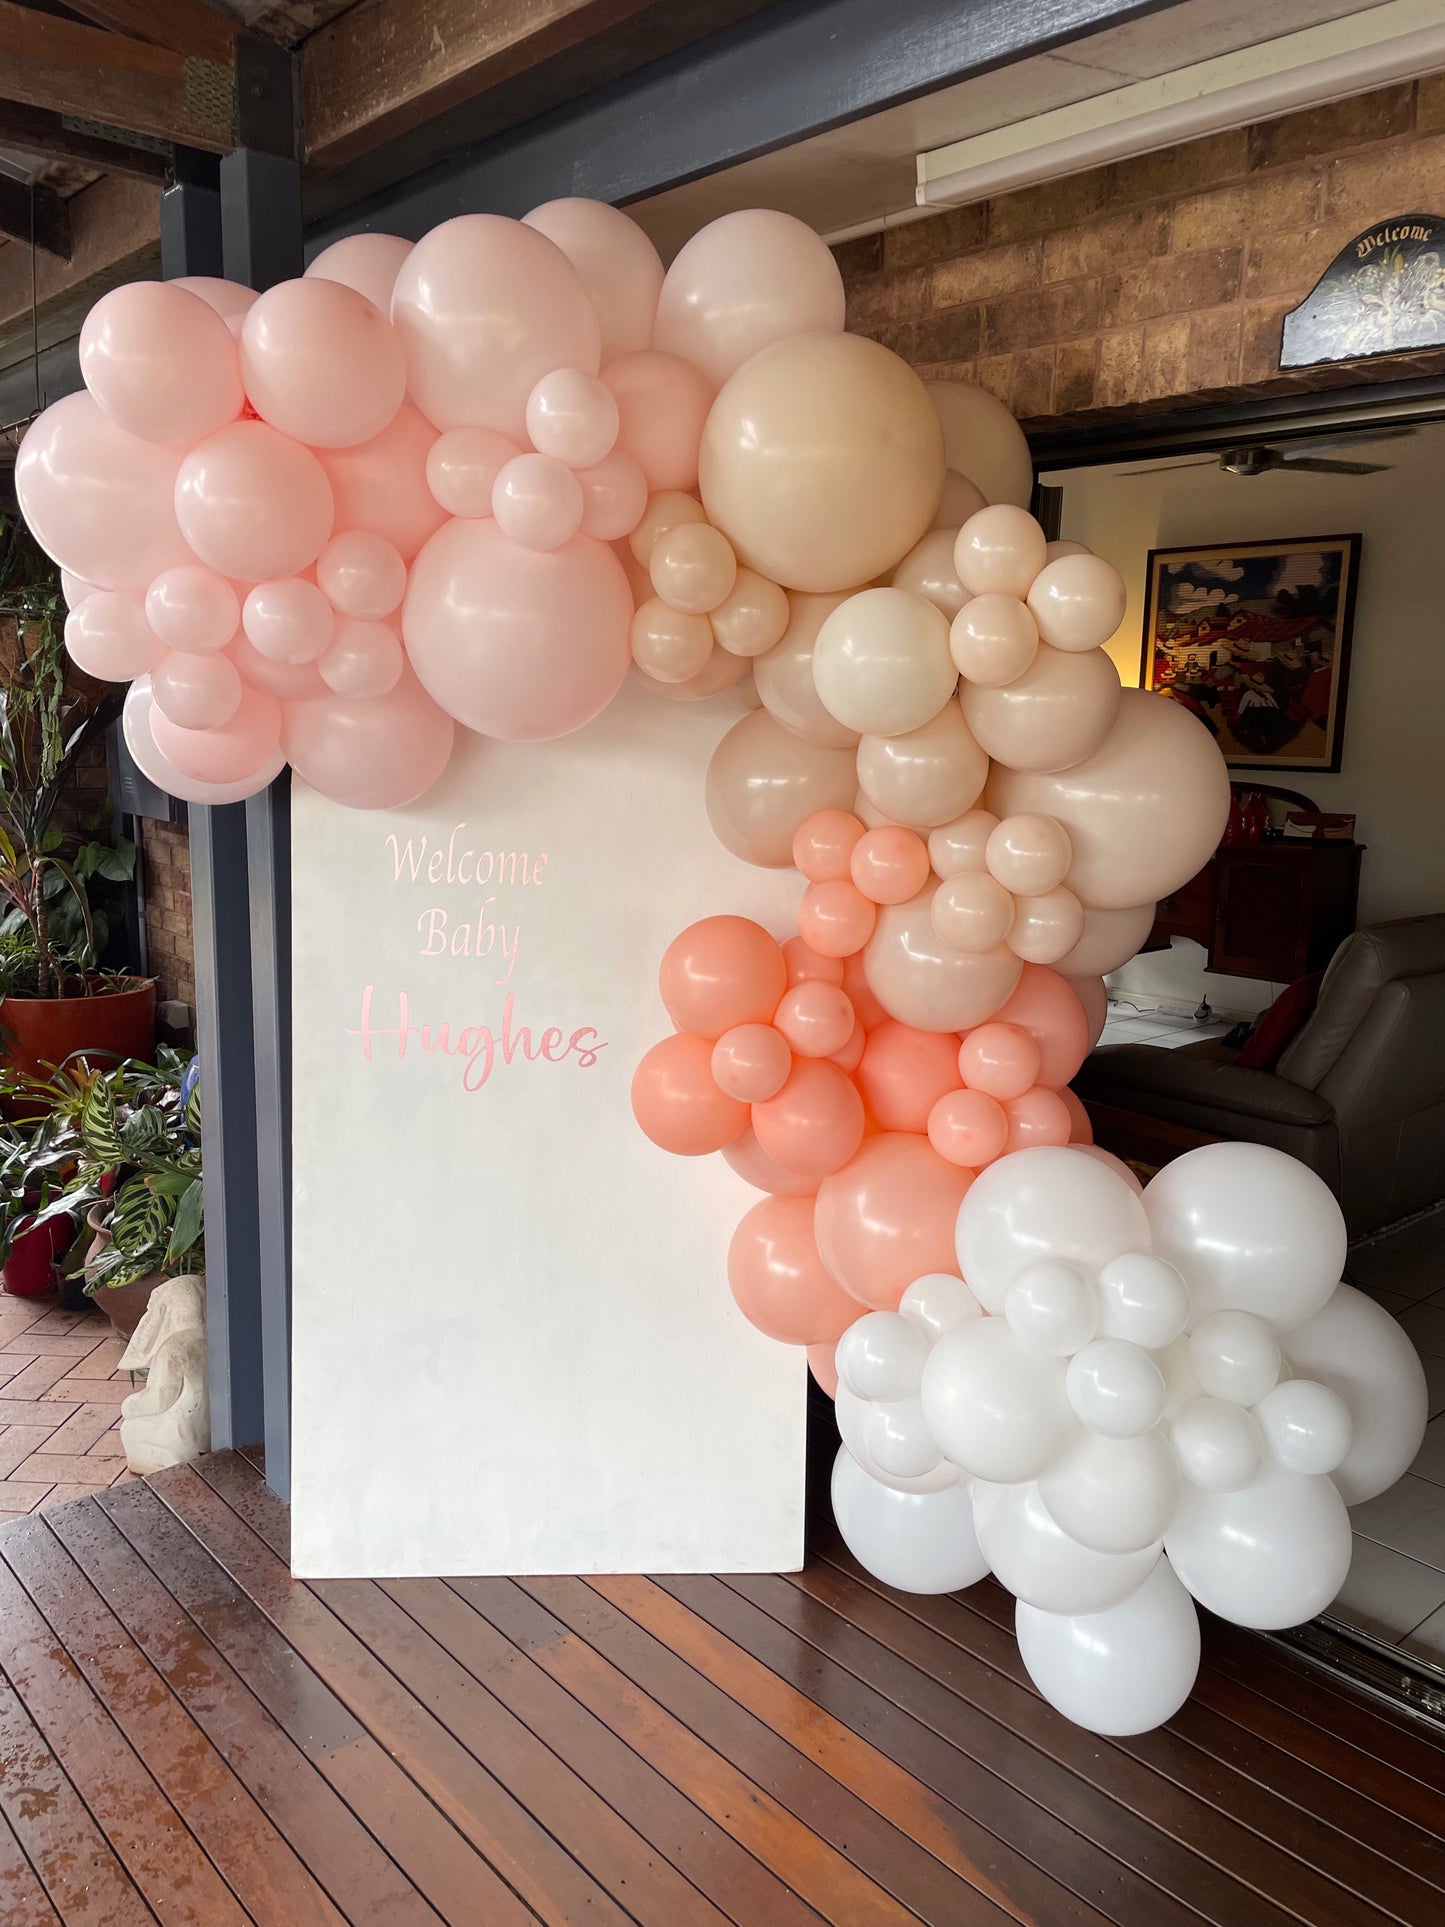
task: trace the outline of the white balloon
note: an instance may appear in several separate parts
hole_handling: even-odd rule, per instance
[[[924,1368],[921,1395],[927,1422],[945,1457],[973,1476],[1006,1483],[1032,1478],[1053,1458],[1071,1422],[1064,1390],[1063,1362],[1024,1350],[1002,1318],[984,1318],[966,1322],[945,1333],[935,1344]]]
[[[864,1423],[864,1440],[871,1461],[886,1474],[909,1479],[924,1477],[939,1465],[942,1455],[927,1425],[919,1398],[913,1397],[870,1404]]]
[[[1321,1311],[1286,1334],[1285,1350],[1288,1363],[1298,1375],[1320,1382],[1341,1397],[1352,1418],[1353,1443],[1332,1477],[1347,1505],[1358,1505],[1388,1489],[1410,1468],[1423,1440],[1428,1416],[1428,1390],[1421,1361],[1411,1341],[1396,1320],[1377,1303],[1349,1285],[1341,1284]]]
[[[1100,1330],[1106,1336],[1120,1338],[1151,1351],[1165,1347],[1186,1330],[1190,1303],[1188,1287],[1177,1268],[1146,1250],[1123,1253],[1100,1269],[1098,1283],[1101,1309]]]
[[[959,1484],[963,1477],[961,1469],[943,1459],[930,1471],[916,1478],[889,1473],[871,1459],[866,1442],[866,1425],[872,1406],[868,1401],[861,1400],[840,1381],[835,1399],[835,1415],[841,1437],[850,1454],[871,1478],[896,1490],[912,1493],[932,1493]]]
[[[1148,1352],[1125,1340],[1105,1336],[1087,1345],[1070,1360],[1066,1376],[1067,1395],[1073,1412],[1089,1430],[1117,1439],[1137,1437],[1154,1426],[1162,1414],[1166,1393],[1164,1377]]]
[[[1166,1382],[1166,1399],[1163,1417],[1167,1424],[1186,1403],[1200,1395],[1200,1387],[1193,1369],[1188,1335],[1182,1335],[1159,1351],[1157,1360]]]
[[[1088,1343],[1097,1328],[1099,1315],[1098,1297],[1089,1278],[1075,1265],[1052,1259],[1030,1265],[1015,1278],[1005,1294],[1004,1315],[1012,1331],[1028,1349],[1055,1356],[1066,1357]]]
[[[873,1311],[861,1317],[845,1330],[837,1344],[835,1360],[839,1378],[856,1396],[869,1400],[897,1400],[917,1394],[929,1343],[913,1324],[895,1313]]]
[[[959,1210],[956,1241],[960,1269],[971,1290],[989,1312],[1002,1312],[1009,1284],[1025,1268],[1044,1259],[1063,1259],[1092,1275],[1116,1256],[1149,1245],[1149,1228],[1142,1201],[1118,1175],[1094,1159],[1067,1147],[1043,1146],[1009,1154],[983,1169],[970,1187]]]
[[[1283,1331],[1320,1311],[1338,1282],[1346,1251],[1346,1230],[1340,1207],[1323,1181],[1302,1163],[1268,1146],[1242,1142],[1220,1142],[1197,1148],[1166,1164],[1145,1188],[1143,1203],[1153,1232],[1153,1249],[1178,1267],[1189,1283],[1194,1319],[1227,1307],[1248,1310]]]
[[[1191,1362],[1200,1385],[1207,1395],[1248,1406],[1256,1405],[1277,1383],[1281,1360],[1280,1345],[1267,1325],[1248,1311],[1226,1310],[1210,1313],[1196,1323],[1190,1339]]]
[[[1158,1430],[1136,1437],[1118,1439],[1087,1431],[1078,1431],[1065,1451],[1038,1476],[1041,1499],[1062,1530],[1079,1542],[1100,1551],[1123,1552],[1137,1551],[1163,1536],[1173,1514],[1180,1489],[1179,1470],[1167,1439]]]
[[[1298,1378],[1277,1385],[1259,1403],[1254,1411],[1272,1457],[1290,1470],[1311,1475],[1331,1474],[1345,1461],[1353,1439],[1353,1424],[1347,1404],[1335,1392],[1313,1380]]]
[[[851,1554],[871,1574],[889,1586],[921,1594],[946,1593],[973,1585],[989,1570],[974,1533],[971,1498],[966,1485],[958,1484],[930,1493],[903,1492],[872,1479],[844,1447],[839,1450],[832,1477],[832,1504],[839,1530]]]
[[[902,588],[868,588],[850,597],[823,619],[811,655],[816,692],[829,714],[847,729],[882,736],[900,735],[921,727],[939,713],[955,692],[958,677],[949,648],[947,619],[934,604]]]
[[[1003,1485],[979,1480],[973,1482],[974,1522],[981,1549],[998,1580],[1026,1604],[1054,1613],[1089,1613],[1118,1602],[1143,1582],[1161,1552],[1162,1541],[1128,1554],[1100,1552],[1069,1538],[1051,1517],[1034,1483]]]
[[[1210,1491],[1235,1491],[1245,1486],[1256,1476],[1264,1460],[1262,1431],[1253,1414],[1236,1403],[1201,1395],[1185,1400],[1173,1415],[1169,1436],[1184,1479]]]
[[[1347,1509],[1330,1478],[1305,1476],[1267,1461],[1254,1481],[1235,1492],[1212,1492],[1187,1483],[1165,1538],[1165,1550],[1181,1579],[1202,1606],[1235,1624],[1263,1630],[1281,1630],[1310,1620],[1332,1603],[1348,1572],[1353,1540]]]
[[[898,1311],[919,1329],[930,1342],[955,1325],[983,1315],[982,1307],[961,1279],[946,1273],[933,1273],[917,1279],[904,1291]]]
[[[1158,1560],[1142,1583],[1122,1601],[1099,1612],[1069,1615],[1041,1612],[1021,1602],[1016,1609],[1016,1628],[1021,1658],[1036,1688],[1052,1706],[1077,1725],[1099,1734],[1123,1736],[1145,1732],[1167,1721],[1185,1702],[1197,1675],[1200,1656],[1199,1622],[1192,1602],[1165,1559]]]

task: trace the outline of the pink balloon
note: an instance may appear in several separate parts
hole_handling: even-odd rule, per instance
[[[580,534],[555,551],[543,553],[517,545],[492,521],[456,521],[439,530],[415,561],[403,613],[404,636],[414,669],[435,700],[466,727],[506,740],[542,740],[570,733],[599,713],[620,687],[630,661],[631,596],[621,566],[609,548]]]
[[[240,326],[245,314],[257,297],[256,291],[244,284],[219,277],[189,276],[176,278],[168,284],[195,294],[225,321],[234,340],[239,338]]]
[[[426,481],[436,501],[450,514],[466,518],[481,518],[491,515],[494,484],[504,467],[522,452],[516,444],[494,430],[476,426],[460,426],[435,438],[426,458]]]
[[[277,699],[246,687],[232,716],[220,726],[192,729],[174,723],[157,708],[151,713],[151,728],[157,751],[182,774],[203,782],[227,785],[242,781],[269,761],[280,743],[281,707]]]
[[[406,662],[399,638],[386,622],[344,617],[337,622],[334,637],[318,661],[317,667],[325,684],[337,694],[355,698],[384,696],[398,684]]]
[[[333,495],[325,472],[312,452],[265,422],[246,420],[234,423],[196,446],[182,461],[175,485],[176,514],[186,541],[202,561],[229,578],[254,581],[290,576],[314,561],[332,531]]]
[[[336,529],[367,529],[388,539],[409,562],[446,518],[447,511],[431,493],[427,479],[428,454],[437,439],[435,428],[415,409],[404,403],[384,429],[370,440],[351,448],[321,450],[318,457],[333,488]]]
[[[526,427],[534,449],[574,468],[586,468],[600,461],[612,450],[618,432],[619,414],[615,398],[596,375],[562,367],[544,376],[533,388],[526,405]]]
[[[203,730],[225,723],[234,715],[242,700],[243,684],[235,665],[224,655],[202,655],[173,652],[166,655],[152,673],[152,693],[157,709],[172,722],[188,729]]]
[[[846,321],[843,279],[830,249],[812,229],[794,216],[770,208],[732,211],[709,223],[685,244],[668,269],[659,298],[655,331],[656,345],[699,366],[718,385],[747,360],[772,343],[798,334],[840,334]]]
[[[296,576],[258,583],[247,595],[241,616],[246,637],[260,654],[276,662],[295,665],[316,661],[331,642],[335,627],[335,614],[318,585]]]
[[[570,197],[547,202],[523,217],[524,224],[544,234],[557,245],[573,265],[599,319],[603,361],[651,346],[657,302],[664,275],[663,265],[650,239],[629,216],[605,203],[583,198]]]
[[[399,607],[406,589],[407,566],[393,544],[371,531],[349,529],[333,537],[316,560],[317,584],[335,608],[347,616],[374,619],[390,615]]]
[[[324,693],[325,687],[315,660],[298,665],[280,662],[259,653],[241,630],[229,644],[226,653],[248,686],[286,701]]]
[[[412,243],[400,237],[382,233],[361,233],[347,236],[320,251],[305,270],[306,278],[318,277],[341,283],[355,290],[375,305],[384,316],[389,316],[395,281],[401,266],[411,251]]]
[[[559,548],[579,532],[583,507],[582,487],[565,464],[544,453],[523,453],[503,466],[493,486],[492,509],[499,529],[517,543],[531,550],[548,552]]]
[[[781,1196],[814,1196],[821,1179],[790,1171],[761,1149],[754,1131],[750,1128],[722,1149],[723,1158],[736,1173],[755,1188]]]
[[[60,572],[60,577],[62,597],[68,610],[76,608],[80,602],[98,591],[96,585],[84,581],[62,568]]]
[[[248,398],[262,419],[299,442],[324,447],[351,447],[374,438],[396,414],[406,390],[406,369],[400,343],[384,313],[354,288],[324,277],[302,277],[278,283],[261,294],[245,315],[240,338],[241,369]]]
[[[132,437],[103,414],[88,391],[68,395],[45,410],[25,433],[16,461],[15,484],[22,514],[35,539],[59,566],[100,589],[144,591],[155,576],[178,564],[193,560],[177,522],[174,498],[182,451]]]
[[[112,289],[93,305],[82,327],[79,342],[80,367],[85,383],[101,409],[126,432],[154,443],[187,443],[214,432],[240,415],[244,399],[235,341],[222,318],[203,299],[171,282],[134,282]]]
[[[442,774],[450,757],[455,734],[453,722],[431,701],[413,675],[405,671],[394,689],[382,697],[356,700],[329,692],[287,705],[282,744],[296,772],[317,791],[346,807],[367,809],[399,808],[425,794]]]
[[[646,478],[634,457],[615,449],[598,463],[576,472],[583,499],[581,527],[583,533],[608,542],[617,541],[635,528],[646,508],[648,491]]]
[[[703,428],[717,389],[698,368],[674,355],[647,350],[622,357],[603,369],[601,378],[619,405],[619,425],[616,447],[639,463],[651,491],[696,489],[698,479],[698,460]]]
[[[596,374],[600,358],[600,323],[568,257],[536,229],[494,214],[466,214],[438,225],[418,242],[400,269],[393,294],[392,320],[404,348],[411,399],[440,430],[470,423],[491,427],[519,442],[524,437],[526,400],[539,379],[556,368],[578,368]]]
[[[154,741],[152,722],[155,713],[150,678],[144,675],[135,679],[126,695],[122,720],[123,735],[132,758],[145,776],[169,794],[191,804],[217,806],[238,802],[267,788],[285,766],[285,757],[278,747],[254,769],[235,781],[222,783],[195,779],[181,772],[161,754]]]
[[[164,653],[162,643],[148,623],[143,605],[133,596],[109,591],[93,593],[67,615],[64,632],[66,647],[73,661],[86,673],[104,681],[124,682],[148,672]]]
[[[171,649],[203,655],[222,650],[236,632],[240,619],[240,606],[232,585],[224,578],[198,564],[186,564],[164,571],[151,582],[145,597],[145,613],[153,632]]]

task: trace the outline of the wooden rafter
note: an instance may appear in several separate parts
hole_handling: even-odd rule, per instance
[[[128,145],[120,138],[113,140],[77,130],[56,113],[0,98],[0,145],[49,158],[75,160],[107,172],[124,174],[147,180],[162,180],[166,170],[166,156],[151,149]]]
[[[227,64],[232,60],[237,30],[235,22],[198,0],[66,0],[68,10],[101,27],[179,53]]]
[[[42,182],[25,183],[0,174],[0,235],[27,244],[33,239],[35,246],[64,260],[70,259],[71,247],[67,203],[50,187]]]

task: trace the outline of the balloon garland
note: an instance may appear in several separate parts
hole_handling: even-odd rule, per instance
[[[801,1346],[838,1408],[834,1509],[850,1550],[880,1580],[917,1591],[952,1590],[992,1572],[1016,1594],[1020,1653],[1043,1695],[1098,1732],[1139,1732],[1177,1710],[1199,1664],[1195,1599],[1240,1625],[1289,1626],[1330,1602],[1350,1561],[1347,1510],[1403,1473],[1424,1433],[1424,1374],[1395,1322],[1339,1280],[1344,1222],[1324,1183],[1275,1150],[1215,1144],[1169,1164],[1148,1186],[1097,1146],[1069,1084],[1103,1026],[1103,976],[1137,951],[1160,897],[1195,874],[1224,829],[1229,779],[1209,733],[1179,706],[1122,687],[1103,646],[1125,613],[1118,573],[1075,542],[1049,542],[1029,513],[1029,450],[1007,411],[977,388],[921,381],[889,350],[844,331],[844,288],[829,250],[801,222],[763,209],[728,215],[695,235],[666,272],[646,236],[614,208],[573,198],[515,220],[464,214],[420,239],[353,235],[266,293],[205,277],[118,287],[95,304],[80,338],[84,390],[46,409],[21,444],[16,485],[27,522],[63,572],[69,653],[91,675],[129,683],[123,727],[142,771],[185,800],[222,804],[262,791],[288,763],[324,795],[353,808],[396,808],[426,793],[449,761],[457,725],[504,740],[547,740],[585,726],[632,673],[669,701],[738,692],[751,709],[720,741],[705,779],[712,828],[739,858],[802,873],[796,932],[785,941],[726,913],[691,925],[663,956],[660,989],[675,1030],[640,1061],[631,1096],[642,1130],[667,1152],[721,1155],[761,1196],[733,1235],[727,1275],[741,1312],[768,1337]]]

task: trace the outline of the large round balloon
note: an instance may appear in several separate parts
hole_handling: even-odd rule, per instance
[[[1082,936],[1055,966],[1060,975],[1073,979],[1098,978],[1118,968],[1138,954],[1153,926],[1157,907],[1153,902],[1130,908],[1111,910],[1084,909]]]
[[[1300,1474],[1268,1462],[1248,1485],[1233,1491],[1211,1491],[1186,1482],[1165,1540],[1165,1551],[1189,1591],[1207,1609],[1241,1626],[1277,1631],[1309,1621],[1331,1604],[1348,1574],[1354,1539],[1345,1503],[1331,1478]]]
[[[1002,1318],[969,1319],[943,1334],[932,1348],[924,1368],[921,1391],[925,1419],[943,1454],[972,1477],[1007,1484],[1033,1479],[1049,1465],[1074,1425],[1065,1394],[1064,1361],[1025,1349]]]
[[[1419,1355],[1398,1322],[1383,1307],[1354,1288],[1342,1282],[1319,1312],[1286,1332],[1282,1342],[1287,1362],[1296,1374],[1324,1384],[1344,1401],[1353,1423],[1353,1439],[1345,1458],[1330,1476],[1348,1506],[1358,1505],[1389,1489],[1411,1467],[1424,1436],[1429,1410],[1427,1383]]]
[[[841,724],[824,706],[813,676],[813,658],[817,638],[824,620],[846,599],[841,593],[814,595],[793,592],[788,595],[789,621],[781,640],[753,661],[756,686],[764,707],[788,732],[825,748],[848,748],[856,745],[860,733]]]
[[[813,651],[813,676],[819,696],[828,712],[848,729],[889,737],[919,728],[936,716],[954,693],[958,677],[949,653],[947,622],[939,610],[930,603],[902,588],[870,588],[844,600],[820,625]]]
[[[393,544],[405,561],[410,561],[446,518],[447,511],[432,494],[427,481],[427,455],[438,439],[436,429],[415,409],[404,403],[381,432],[355,447],[319,450],[318,456],[333,488],[336,527],[340,530],[364,530],[378,534]]]
[[[194,778],[177,769],[157,748],[152,730],[153,699],[149,675],[136,677],[126,694],[122,722],[126,745],[138,769],[167,793],[193,805],[222,805],[238,802],[267,788],[286,766],[286,755],[280,748],[272,751],[252,770],[236,780],[217,782]]]
[[[802,822],[820,810],[849,808],[855,786],[854,756],[851,750],[826,748],[790,733],[764,709],[740,719],[720,741],[708,765],[705,787],[706,808],[713,830],[726,848],[746,861],[766,867],[788,868],[793,862],[793,839]]]
[[[314,561],[333,530],[334,500],[330,482],[314,453],[262,420],[239,420],[193,447],[181,463],[175,485],[175,512],[186,542],[200,559],[226,578],[255,581],[290,577]]]
[[[1191,878],[1211,856],[1225,827],[1230,799],[1228,770],[1207,729],[1177,703],[1144,690],[1123,691],[1116,721],[1100,747],[1070,768],[1051,774],[997,767],[988,786],[988,807],[1001,817],[1029,810],[1056,817],[1069,833],[1075,855],[1066,882],[1087,908],[1122,909],[1157,900]],[[1060,660],[1076,667],[1104,657],[1057,653]]]
[[[384,317],[388,317],[396,278],[413,245],[408,239],[380,232],[365,232],[346,236],[322,250],[315,256],[305,270],[306,278],[322,278],[345,285],[362,295],[376,307]]]
[[[305,276],[279,283],[259,295],[244,317],[241,332],[241,366],[248,398],[261,418],[298,441],[317,447],[351,447],[377,436],[397,411],[406,389],[407,372],[399,341],[385,315],[363,294],[335,279]]]
[[[240,415],[244,400],[235,341],[221,316],[194,293],[167,282],[140,281],[112,289],[93,305],[81,329],[78,356],[85,384],[103,411],[125,432],[155,443],[184,444],[212,433]]]
[[[880,1310],[895,1311],[904,1292],[919,1277],[952,1269],[953,1227],[971,1175],[942,1159],[922,1135],[887,1132],[867,1138],[849,1163],[823,1180],[818,1191],[815,1226],[819,1249],[832,1275],[859,1302]]]
[[[973,1487],[975,1528],[981,1549],[996,1577],[1023,1603],[1049,1613],[1091,1613],[1117,1603],[1141,1585],[1157,1561],[1163,1546],[1161,1541],[1129,1553],[1100,1552],[1068,1537],[1051,1517],[1034,1482],[1000,1485],[977,1479]]]
[[[745,564],[789,588],[824,591],[852,588],[894,568],[927,530],[943,481],[942,434],[918,377],[890,350],[856,335],[794,337],[762,350],[730,377],[711,409],[704,432],[699,469],[702,496],[711,521],[729,536]]]
[[[869,734],[861,737],[857,755],[858,782],[865,796],[889,820],[925,831],[947,824],[969,809],[982,791],[988,771],[988,757],[970,731],[958,704],[950,700],[925,723],[896,735]]]
[[[832,1478],[832,1505],[840,1532],[850,1552],[869,1573],[887,1585],[923,1595],[953,1592],[977,1583],[989,1570],[974,1535],[968,1487],[958,1482],[928,1493],[903,1492],[872,1479],[844,1447],[840,1447]]]
[[[580,533],[549,553],[521,547],[491,520],[446,522],[415,559],[403,612],[403,629],[412,664],[429,693],[448,713],[474,731],[511,741],[550,739],[577,729],[601,711],[617,692],[628,670],[632,600],[621,565],[608,546]]]
[[[835,1343],[859,1315],[858,1303],[842,1291],[824,1266],[814,1238],[812,1199],[774,1195],[755,1204],[741,1220],[730,1243],[727,1261],[728,1280],[734,1299],[748,1321],[770,1338],[790,1344]]]
[[[1002,1313],[1008,1288],[1018,1274],[1045,1255],[1077,1265],[1091,1275],[1124,1252],[1150,1248],[1150,1227],[1140,1199],[1113,1171],[1075,1149],[1044,1147],[1005,1156],[978,1175],[960,1214],[957,1230],[957,1258],[965,1282],[990,1312]]]
[[[297,774],[328,798],[353,809],[397,809],[427,793],[445,769],[453,748],[454,726],[451,717],[438,708],[411,673],[407,671],[386,695],[367,699],[351,699],[331,692],[287,703],[282,728],[282,746]]]
[[[1104,653],[1071,654],[1040,643],[1027,669],[1003,686],[986,685],[963,679],[959,698],[969,726],[986,752],[1000,765],[999,778],[1006,782],[1008,771],[1066,771],[1104,746],[1118,717],[1122,693],[1117,669]],[[989,804],[1001,816],[1009,816],[1027,805]]]
[[[770,209],[737,210],[712,221],[684,244],[667,271],[656,309],[655,346],[694,363],[719,385],[757,352],[792,335],[842,333],[846,301],[842,278],[831,251],[812,229],[792,215]]]
[[[620,419],[615,448],[637,463],[652,491],[692,490],[697,485],[699,453],[705,422],[716,390],[707,377],[691,363],[661,351],[644,349],[620,357],[604,366],[601,380],[616,402]]]
[[[1048,1702],[1077,1725],[1102,1735],[1127,1736],[1148,1731],[1172,1717],[1186,1701],[1198,1673],[1201,1635],[1193,1602],[1166,1560],[1159,1560],[1138,1588],[1121,1601],[1101,1611],[1072,1615],[1041,1612],[1020,1601],[1014,1621],[1022,1660],[1035,1686]]]
[[[579,197],[566,197],[544,203],[523,217],[523,224],[547,236],[570,261],[599,318],[602,362],[652,346],[654,318],[665,272],[652,241],[626,213],[606,203]]]
[[[917,896],[902,904],[882,907],[864,953],[864,969],[868,985],[889,1017],[920,1030],[954,1031],[968,1029],[991,1018],[1017,987],[1022,969],[1021,961],[1002,945],[975,954],[953,949],[939,937],[930,914],[936,884],[930,884]]]
[[[1008,407],[976,385],[933,378],[923,383],[942,427],[949,470],[967,478],[989,503],[1007,503],[1027,509],[1033,494],[1033,465],[1026,439]]]

